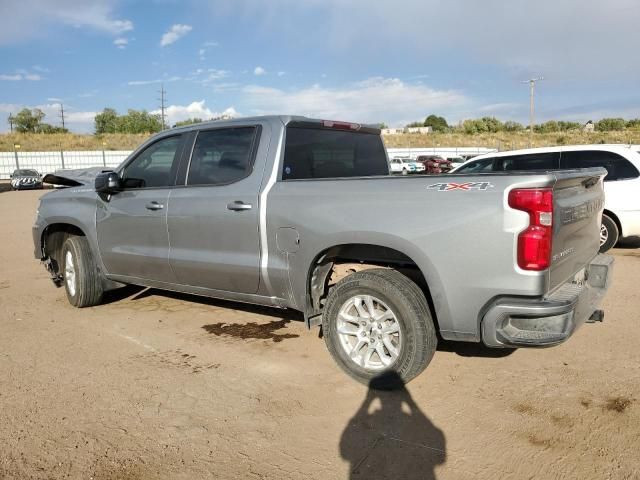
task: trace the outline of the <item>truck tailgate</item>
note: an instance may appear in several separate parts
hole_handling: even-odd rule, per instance
[[[604,200],[603,179],[606,174],[606,170],[601,168],[556,172],[556,182],[553,189],[553,197],[554,201],[553,214],[552,262],[549,272],[549,289],[552,290],[566,282],[573,279],[579,283],[584,281],[584,268],[597,254],[599,250],[599,245],[601,217],[604,206]]]

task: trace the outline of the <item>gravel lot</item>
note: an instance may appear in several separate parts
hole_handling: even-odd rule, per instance
[[[640,479],[640,248],[616,249],[614,285],[605,302],[605,323],[583,326],[567,344],[549,349],[506,352],[482,349],[473,345],[441,345],[430,367],[401,393],[372,393],[337,370],[316,330],[307,332],[299,314],[136,288],[113,292],[102,307],[79,310],[68,305],[63,289],[56,289],[32,254],[31,225],[40,192],[0,192],[0,322],[0,478],[173,479],[215,478],[340,479],[348,478],[493,479],[557,478]]]

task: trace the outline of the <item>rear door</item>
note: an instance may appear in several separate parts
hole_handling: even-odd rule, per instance
[[[166,221],[167,205],[170,189],[174,184],[183,142],[181,134],[162,138],[148,146],[138,154],[126,165],[121,173],[124,190],[116,194],[100,198],[97,210],[97,230],[99,251],[109,274],[128,276],[163,282],[174,282],[174,277],[169,266],[168,255],[168,238]]]
[[[604,192],[602,179],[605,173],[605,169],[599,168],[578,172],[557,172],[553,193],[554,202],[553,219],[552,261],[550,271],[550,289],[555,288],[581,272],[588,263],[598,254],[599,246],[601,214],[604,207]]]
[[[266,145],[260,149],[260,137],[269,135],[268,124],[251,126],[225,127],[198,131],[192,151],[183,185],[172,192],[169,202],[167,222],[170,242],[170,264],[179,284],[196,287],[242,293],[256,293],[259,285],[260,245],[259,234],[259,195],[262,172],[253,169],[257,155],[266,155]]]

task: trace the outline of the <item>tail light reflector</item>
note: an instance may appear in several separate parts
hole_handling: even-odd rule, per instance
[[[518,235],[517,258],[519,267],[525,270],[540,271],[550,268],[551,260],[553,225],[553,192],[551,188],[534,188],[530,189],[514,189],[509,194],[508,201],[509,207],[529,213],[529,226]]]

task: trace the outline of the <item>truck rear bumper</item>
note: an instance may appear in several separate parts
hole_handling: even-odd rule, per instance
[[[568,339],[578,327],[588,320],[597,309],[609,286],[613,267],[613,257],[600,254],[586,267],[584,277],[564,284],[546,297],[533,299],[523,298],[503,297],[492,303],[481,322],[482,340],[488,347],[528,347],[557,345]]]

